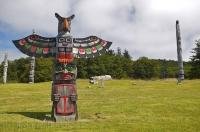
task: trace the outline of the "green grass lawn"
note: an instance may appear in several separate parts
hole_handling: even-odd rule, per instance
[[[200,80],[186,80],[181,85],[177,85],[175,80],[171,79],[167,80],[146,81],[138,80],[113,80],[105,82],[105,88],[100,88],[92,84],[90,88],[87,80],[77,80],[78,92],[78,102],[79,120],[73,122],[57,123],[50,121],[51,100],[50,102],[51,83],[49,82],[33,84],[0,84],[0,132],[11,132],[22,131],[29,132],[33,131],[50,132],[59,131],[57,132],[76,131],[84,132],[87,131],[108,132],[117,131],[121,132],[128,131],[134,132],[147,131],[161,131],[161,132],[165,131],[169,132],[174,131],[184,131],[193,132],[200,131]]]

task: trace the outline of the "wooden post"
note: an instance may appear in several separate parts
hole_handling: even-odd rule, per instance
[[[30,66],[29,79],[29,83],[34,83],[34,79],[35,67],[35,57],[31,57],[30,60]]]
[[[183,67],[182,52],[181,42],[181,38],[180,29],[179,22],[177,19],[176,24],[176,32],[177,46],[177,51],[178,65],[179,69],[178,78],[178,83],[180,83],[183,79],[184,81],[184,71]]]
[[[7,83],[7,75],[8,61],[8,55],[9,54],[5,53],[4,61],[4,65],[3,76],[3,82],[4,84]]]
[[[30,65],[29,78],[29,83],[34,83],[34,79],[35,69],[35,57],[33,56],[31,57],[30,58]],[[32,32],[33,36],[35,34],[35,30],[33,28]]]

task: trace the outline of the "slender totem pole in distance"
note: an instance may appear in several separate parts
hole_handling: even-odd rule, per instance
[[[4,63],[3,76],[3,82],[4,84],[7,83],[7,76],[8,62],[8,54],[6,52],[4,58]]]
[[[34,79],[35,69],[35,57],[33,56],[34,57],[30,57],[30,65],[29,78],[29,83],[34,83]]]
[[[25,38],[13,41],[16,47],[22,52],[30,56],[41,57],[54,57],[54,67],[51,99],[53,101],[52,110],[52,116],[55,121],[62,121],[75,120],[78,118],[77,105],[76,101],[77,101],[76,79],[77,73],[77,69],[74,63],[74,58],[91,58],[96,57],[106,52],[110,46],[111,46],[112,42],[106,41],[99,38],[95,36],[91,36],[84,38],[73,38],[70,34],[70,29],[71,21],[74,17],[74,15],[66,18],[60,16],[59,14],[55,13],[55,15],[58,20],[58,35],[55,37],[49,38],[38,36],[40,35],[33,34]]]
[[[177,19],[176,24],[176,32],[177,46],[177,51],[178,65],[179,69],[178,78],[178,83],[180,83],[183,79],[184,81],[184,71],[183,66],[182,53],[181,38],[180,29],[179,22]]]
[[[35,57],[33,56],[30,57],[30,62],[29,75],[29,83],[34,83],[35,71]],[[32,32],[33,36],[35,34],[35,30],[33,28],[33,34]]]

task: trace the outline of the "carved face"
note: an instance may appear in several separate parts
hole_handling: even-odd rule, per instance
[[[76,15],[71,15],[71,16],[66,18],[62,17],[57,13],[55,13],[55,17],[57,18],[59,22],[58,23],[58,33],[63,32],[70,32],[71,29],[70,24],[71,26],[71,21],[75,16]]]

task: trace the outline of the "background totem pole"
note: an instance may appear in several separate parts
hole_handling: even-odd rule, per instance
[[[3,82],[4,84],[7,83],[7,76],[8,62],[8,54],[6,52],[4,58],[4,63],[3,76]]]
[[[13,41],[16,47],[22,52],[30,56],[41,57],[54,57],[54,66],[53,79],[51,97],[52,102],[53,100],[52,113],[52,117],[57,121],[75,120],[78,118],[77,107],[76,101],[77,101],[76,81],[77,73],[77,69],[74,63],[74,58],[92,58],[100,55],[104,53],[110,47],[112,43],[101,39],[95,36],[91,36],[84,38],[73,38],[70,34],[70,29],[71,21],[74,17],[74,15],[66,18],[60,16],[59,14],[55,13],[55,15],[58,20],[58,33],[57,37],[48,38],[39,36],[40,35],[33,34],[25,38]]]
[[[29,75],[29,83],[34,83],[35,67],[35,57],[33,56],[31,57],[30,58],[30,62]],[[33,28],[33,36],[35,34],[35,30]]]
[[[183,66],[182,53],[181,38],[180,29],[179,22],[177,19],[176,24],[176,32],[177,46],[177,51],[178,65],[179,69],[178,78],[178,83],[180,83],[183,79],[184,81],[184,71]]]
[[[30,65],[29,78],[29,83],[34,83],[34,79],[35,69],[35,57],[30,57]]]

